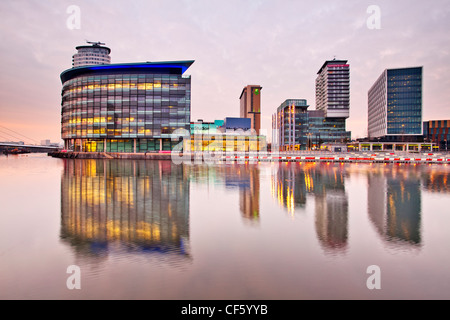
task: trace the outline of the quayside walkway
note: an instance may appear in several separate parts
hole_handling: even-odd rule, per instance
[[[342,162],[346,163],[357,162],[362,162],[397,163],[441,163],[450,164],[450,153],[433,153],[389,152],[372,152],[348,152],[342,153],[320,152],[281,152],[277,154],[255,155],[246,155],[224,156],[225,159],[248,160],[267,161],[288,161],[325,162]]]
[[[172,154],[169,152],[160,153],[156,152],[140,153],[115,153],[73,152],[52,152],[47,155],[58,158],[79,159],[120,159],[143,160],[178,160],[191,161],[195,163],[220,161],[257,162],[337,162],[347,163],[360,162],[385,163],[429,163],[450,164],[450,153],[442,152],[427,153],[405,152],[344,152],[340,153],[312,151],[302,151],[298,152],[243,152],[225,153],[203,152],[184,154]]]

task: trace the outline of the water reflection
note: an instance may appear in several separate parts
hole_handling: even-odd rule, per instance
[[[182,165],[174,165],[169,161],[119,161],[97,160],[65,160],[61,186],[61,239],[71,245],[80,258],[93,257],[100,259],[107,257],[111,252],[118,250],[122,253],[156,253],[165,258],[190,259],[189,244],[189,180]]]
[[[345,174],[344,167],[337,164],[315,163],[280,163],[276,167],[272,175],[272,194],[281,206],[285,207],[290,214],[294,214],[296,208],[305,208],[308,193],[315,198],[315,229],[318,240],[325,252],[330,253],[334,253],[345,252],[347,248],[348,232],[348,199],[345,190],[345,186],[344,182]]]
[[[260,218],[260,169],[258,165],[249,163],[243,164],[233,163],[215,166],[199,165],[186,167],[190,172],[190,180],[195,183],[206,184],[211,183],[217,186],[222,186],[231,191],[238,190],[239,194],[239,204],[240,212],[245,221],[253,225],[258,225]]]
[[[403,245],[420,245],[421,241],[421,185],[420,172],[416,167],[396,166],[387,167],[376,167],[368,172],[368,213],[370,220],[384,240],[391,242],[396,242],[400,241]]]
[[[189,165],[175,165],[168,161],[118,161],[96,160],[66,160],[64,164],[61,193],[61,238],[72,246],[83,257],[105,258],[115,249],[128,252],[150,252],[189,258],[189,209],[190,183],[218,186],[239,194],[239,209],[243,220],[251,225],[260,225],[260,208],[261,168],[259,164]],[[273,198],[292,216],[299,212],[314,212],[314,230],[319,243],[326,254],[346,253],[348,249],[349,207],[346,189],[346,178],[356,172],[367,177],[368,217],[377,232],[385,242],[402,246],[421,246],[421,190],[436,192],[448,192],[449,188],[447,184],[448,171],[427,166],[373,165],[356,166],[326,163],[277,163],[272,165],[271,190]]]
[[[226,184],[228,187],[237,185],[239,192],[239,204],[241,215],[249,222],[259,222],[260,214],[260,171],[257,165],[249,164],[236,170],[232,170],[225,176]],[[229,167],[236,169],[236,165]]]
[[[433,165],[427,172],[422,174],[422,181],[424,189],[428,191],[433,192],[450,193],[450,186],[448,178],[449,174],[447,169],[446,171],[442,170],[442,166],[437,167]]]
[[[2,298],[63,299],[204,299],[327,299],[448,299],[450,278],[448,267],[450,260],[447,248],[450,242],[448,205],[449,196],[447,182],[450,165],[430,165],[273,163],[199,166],[174,166],[170,162],[102,160],[65,160],[36,155],[22,157],[0,157],[0,187],[2,199],[2,213],[0,217],[0,254],[0,285]],[[82,273],[82,290],[67,290],[65,269],[72,264],[80,266]],[[366,268],[374,263],[382,268],[382,290],[368,290]],[[261,227],[255,228],[244,226],[248,221]]]

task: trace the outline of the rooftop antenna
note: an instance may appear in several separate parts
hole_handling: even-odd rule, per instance
[[[101,42],[97,42],[87,41],[86,39],[86,42],[93,45],[93,46],[97,46],[104,45],[106,44]]]

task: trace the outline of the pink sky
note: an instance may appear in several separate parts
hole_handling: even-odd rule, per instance
[[[450,58],[450,1],[442,0],[426,1],[318,1],[218,1],[212,0],[190,1],[24,1],[2,0],[0,4],[0,56],[2,63],[2,72],[0,76],[0,125],[13,130],[35,141],[49,139],[53,142],[60,142],[60,98],[61,90],[60,73],[71,66],[71,58],[76,46],[85,44],[85,40],[105,42],[112,50],[112,63],[192,59],[196,61],[186,73],[192,75],[191,119],[213,120],[239,115],[239,95],[246,84],[262,85],[262,127],[271,135],[271,116],[283,101],[290,98],[307,99],[311,109],[315,108],[315,80],[317,72],[325,60],[335,58],[348,60],[351,72],[351,87],[350,116],[346,126],[352,133],[352,138],[365,137],[367,129],[367,91],[385,68],[424,66],[423,120],[450,119]],[[365,10],[374,4],[380,7],[381,29],[368,29],[366,22],[370,15]],[[80,7],[80,29],[68,29],[66,23],[70,15],[65,12],[71,4]],[[0,127],[0,141],[13,140],[17,134]]]

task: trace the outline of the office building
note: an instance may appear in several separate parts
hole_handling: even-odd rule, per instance
[[[307,110],[309,106],[306,99],[287,99],[277,108],[277,112],[272,117],[272,136],[273,150],[285,151],[302,150],[320,149],[324,144],[343,143],[350,141],[351,137],[351,133],[346,130],[346,125],[345,118],[329,118],[325,116],[325,111],[321,110]]]
[[[308,105],[306,99],[287,99],[277,108],[277,112],[272,116],[272,124],[273,132],[272,141],[274,146],[279,146],[279,150],[299,150],[302,144],[306,144],[303,138],[308,129],[307,112]]]
[[[337,145],[341,146],[351,141],[351,132],[346,130],[346,122],[345,118],[326,117],[324,111],[320,110],[312,110],[308,112],[308,129],[307,134],[309,137],[308,145],[312,148],[319,149],[327,144],[330,148],[333,145]]]
[[[177,129],[190,130],[191,78],[183,73],[194,63],[194,60],[182,61],[129,63],[102,65],[92,65],[73,68],[63,71],[60,76],[62,84],[62,137],[66,149],[87,152],[140,152],[170,150],[180,142],[171,140],[171,134]]]
[[[72,63],[73,67],[77,67],[89,65],[96,65],[109,64],[111,63],[110,52],[111,52],[110,48],[102,46],[105,43],[97,42],[86,42],[92,45],[76,46],[77,53],[73,55],[72,59]]]
[[[316,84],[316,110],[320,110],[323,111],[326,118],[349,118],[350,98],[350,67],[346,60],[339,60],[333,59],[325,62],[317,73]]]
[[[372,86],[368,92],[368,136],[370,140],[377,139],[381,141],[420,141],[422,137],[422,67],[413,67],[409,68],[387,69],[383,72]]]
[[[261,127],[261,93],[262,87],[258,85],[247,85],[242,91],[240,97],[240,118],[247,118],[251,119],[251,129],[255,130],[256,134],[259,135]]]
[[[238,152],[252,152],[265,151],[267,147],[266,136],[260,136],[255,134],[251,127],[251,120],[248,118],[227,117],[223,120],[216,120],[213,122],[205,122],[201,119],[191,124],[191,136],[189,141],[184,141],[183,147],[185,151],[195,151]]]
[[[450,120],[432,120],[428,121],[423,121],[423,130],[424,140],[427,142],[431,142],[435,144],[441,151],[446,151],[450,150],[449,146],[450,134]]]
[[[253,129],[251,119],[247,118],[226,117],[222,126],[222,130],[226,133],[243,133]],[[251,132],[254,133],[256,132]]]
[[[215,120],[212,122],[206,122],[202,120],[204,119],[199,119],[195,122],[191,122],[190,125],[190,133],[191,135],[198,134],[214,134],[218,132],[223,125],[224,124],[224,120]]]

